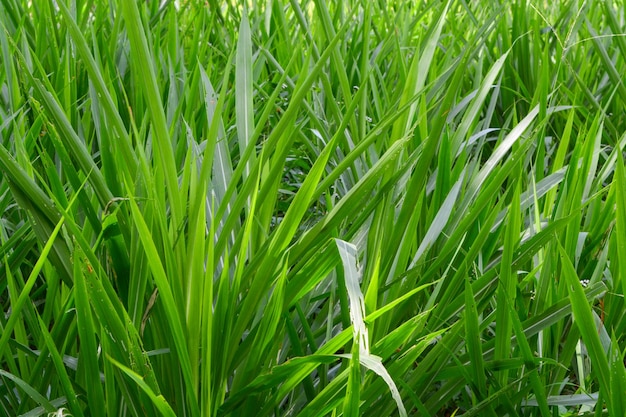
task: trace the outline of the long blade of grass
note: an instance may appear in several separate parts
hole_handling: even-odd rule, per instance
[[[558,248],[562,267],[563,278],[567,284],[568,294],[571,301],[573,314],[575,322],[581,333],[583,341],[587,347],[594,371],[593,372],[599,382],[600,392],[605,392],[604,396],[607,400],[610,398],[608,390],[610,386],[610,373],[607,355],[601,343],[591,308],[587,302],[584,291],[576,272],[568,255],[563,247],[559,244]]]
[[[199,415],[199,410],[196,395],[193,389],[192,376],[192,372],[187,341],[184,332],[185,326],[178,309],[167,276],[150,231],[136,202],[132,198],[130,202],[132,217],[137,227],[142,244],[149,261],[149,265],[165,309],[169,328],[172,333],[178,358],[185,384],[187,385],[186,394],[195,415]]]
[[[168,417],[176,417],[176,414],[162,395],[156,395],[144,380],[142,376],[138,374],[131,369],[116,361],[112,357],[106,358],[115,365],[119,369],[128,376],[149,396],[151,400],[163,416]]]
[[[172,223],[176,229],[182,224],[183,216],[183,201],[180,196],[177,178],[178,178],[164,108],[159,90],[154,60],[150,51],[143,23],[137,3],[133,1],[120,1],[120,6],[126,22],[126,27],[131,45],[131,50],[135,60],[142,69],[143,75],[138,78],[147,103],[153,125],[154,150],[163,170],[172,214]]]
[[[365,312],[365,307],[363,295],[360,286],[360,274],[357,263],[357,249],[354,245],[342,240],[336,239],[335,241],[342,261],[346,283],[346,287],[350,304],[350,317],[352,325],[354,340],[358,340],[359,350],[359,359],[362,365],[378,374],[386,383],[398,408],[400,416],[407,416],[406,410],[403,403],[398,390],[393,380],[382,363],[381,358],[371,354],[369,347],[369,339],[368,330],[364,320]]]
[[[240,153],[243,155],[248,146],[254,146],[250,141],[254,131],[253,80],[252,44],[249,20],[245,9],[240,24],[239,36],[237,46],[235,85],[236,97],[235,95],[236,107],[237,131],[239,142]],[[244,174],[244,179],[249,173],[251,165],[256,157],[254,152],[251,158],[246,161],[246,170]]]

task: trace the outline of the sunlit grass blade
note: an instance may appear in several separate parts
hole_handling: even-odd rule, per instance
[[[169,131],[166,121],[163,103],[160,95],[155,66],[156,65],[149,48],[143,23],[137,3],[133,1],[121,1],[120,6],[126,22],[126,27],[131,45],[131,53],[142,68],[142,73],[139,77],[139,82],[148,105],[153,128],[154,151],[163,171],[170,205],[173,225],[176,229],[181,225],[182,217],[183,200],[179,194],[179,190],[177,182],[177,170],[175,165]]]
[[[22,289],[17,299],[12,301],[11,308],[11,314],[8,319],[8,321],[4,324],[0,338],[0,347],[4,350],[3,354],[10,354],[6,350],[8,341],[18,320],[21,318],[21,313],[26,303],[30,302],[30,293],[34,286],[39,274],[47,261],[47,257],[51,250],[65,220],[65,216],[62,216],[52,232],[42,250],[40,255]]]
[[[26,395],[38,403],[42,405],[43,409],[45,409],[41,411],[54,412],[61,406],[53,405],[51,401],[46,398],[41,394],[34,388],[24,381],[18,377],[4,370],[0,370],[0,375],[5,378],[12,380],[19,388],[23,390]]]
[[[353,339],[358,340],[359,350],[359,359],[363,366],[379,375],[386,383],[398,408],[399,413],[401,417],[407,415],[406,411],[398,390],[393,380],[382,363],[380,357],[371,354],[369,346],[370,344],[368,330],[364,321],[365,311],[364,299],[359,285],[361,273],[359,271],[357,261],[357,248],[353,244],[337,239],[336,242],[343,266],[347,292],[350,305],[349,309],[353,332]]]
[[[72,382],[63,362],[62,356],[56,347],[45,324],[38,316],[39,323],[43,338],[50,354],[50,356],[56,370],[60,383],[62,389],[67,399],[70,412],[75,416],[80,417],[84,415],[76,393],[72,385]]]
[[[150,268],[161,297],[164,301],[169,328],[173,335],[174,341],[184,380],[187,386],[186,395],[190,402],[190,406],[199,414],[198,404],[196,400],[196,395],[193,390],[191,365],[190,361],[184,322],[180,316],[165,270],[160,259],[149,229],[135,201],[131,200],[130,203],[133,218],[138,229],[140,238],[149,261]]]
[[[623,354],[619,349],[617,340],[613,335],[611,338],[611,347],[609,367],[610,367],[610,391],[611,399],[609,403],[610,406],[609,411],[612,415],[618,415],[626,413],[626,398],[623,396],[626,391],[626,370],[624,365]]]
[[[237,134],[239,142],[240,154],[243,155],[248,146],[255,146],[250,141],[254,130],[253,79],[252,44],[251,35],[247,13],[244,11],[241,21],[237,46],[236,69],[236,104]],[[244,179],[249,173],[250,167],[256,157],[253,152],[251,159],[246,161],[246,169]]]
[[[572,310],[575,322],[581,333],[583,341],[588,349],[593,368],[593,373],[598,380],[600,389],[606,399],[609,400],[610,374],[608,360],[608,354],[602,346],[598,333],[596,322],[594,319],[592,309],[586,301],[583,289],[576,272],[563,246],[558,246],[561,263],[563,277],[568,287],[568,292],[572,305]]]
[[[107,360],[111,361],[113,364],[128,376],[148,395],[156,407],[160,412],[162,416],[169,417],[176,417],[176,414],[165,400],[162,395],[158,395],[154,393],[150,387],[145,382],[141,375],[138,374],[129,368],[109,357]]]
[[[465,328],[467,344],[467,348],[470,359],[471,366],[470,371],[472,372],[473,380],[477,387],[478,391],[477,393],[479,401],[487,397],[487,385],[483,361],[482,343],[480,339],[479,321],[476,303],[469,278],[465,282],[465,302],[466,306],[465,315]]]
[[[96,337],[97,332],[93,321],[89,298],[85,280],[83,276],[83,268],[87,268],[80,248],[76,248],[74,252],[73,263],[74,261],[74,280],[76,292],[76,306],[78,331],[81,342],[85,347],[85,352],[79,356],[79,360],[84,368],[88,403],[93,405],[92,412],[93,416],[104,416],[106,410],[104,393],[100,378],[99,362],[97,354],[98,350],[96,343]]]
[[[625,197],[626,189],[626,172],[624,168],[622,153],[618,151],[618,156],[615,164],[616,168],[614,176],[613,186],[615,187],[616,205],[616,225],[615,229],[616,233],[617,250],[619,255],[618,260],[619,274],[616,278],[617,286],[621,286],[622,294],[626,294],[626,201]]]
[[[347,417],[355,417],[359,416],[360,397],[361,377],[361,373],[360,371],[361,365],[359,360],[360,356],[360,347],[359,340],[355,338],[349,365],[350,373],[347,384],[346,396],[345,396],[343,408],[343,415]]]
[[[498,328],[498,332],[495,342],[495,360],[504,360],[509,358],[511,353],[511,347],[512,319],[510,315],[511,309],[503,306],[514,306],[517,290],[517,277],[511,267],[512,263],[513,254],[517,246],[519,237],[520,197],[520,188],[517,183],[514,190],[514,194],[510,206],[504,238],[504,244],[497,293],[497,304],[502,307],[496,311],[496,325]],[[501,386],[507,386],[509,374],[508,370],[503,370],[498,376]]]

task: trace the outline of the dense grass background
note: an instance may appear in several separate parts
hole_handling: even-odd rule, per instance
[[[622,7],[610,1],[502,2],[311,1],[193,2],[62,0],[0,0],[0,305],[0,412],[6,415],[147,416],[471,416],[626,415],[626,308],[626,175],[624,169],[626,23]]]

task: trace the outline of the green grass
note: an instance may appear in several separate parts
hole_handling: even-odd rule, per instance
[[[624,415],[626,408],[626,315],[626,173],[623,159],[626,93],[621,74],[626,72],[626,25],[617,3],[564,1],[531,5],[526,2],[285,1],[209,2],[0,0],[0,415],[147,416],[511,416]]]

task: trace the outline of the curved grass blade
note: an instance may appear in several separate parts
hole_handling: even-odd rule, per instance
[[[358,269],[357,260],[357,248],[352,244],[339,239],[335,239],[336,244],[343,264],[346,287],[350,304],[350,318],[352,323],[353,333],[353,339],[358,340],[359,350],[359,360],[362,365],[378,374],[386,383],[398,408],[401,417],[406,417],[407,413],[395,383],[382,363],[381,358],[370,353],[368,330],[364,320],[365,314],[365,307],[364,298],[360,286],[361,275]]]
[[[163,417],[176,417],[176,414],[162,395],[155,394],[141,376],[129,368],[109,357],[107,359],[113,363],[114,365],[128,376],[147,394]]]

